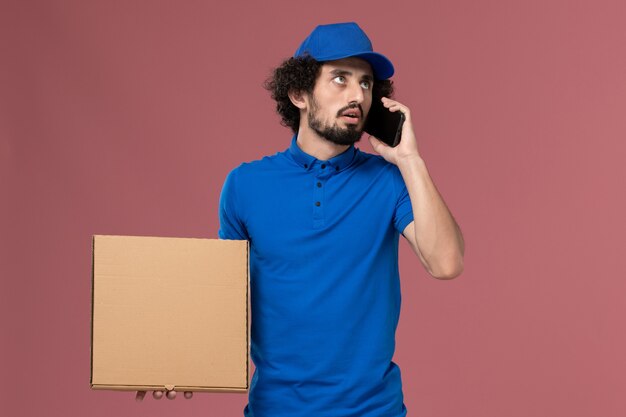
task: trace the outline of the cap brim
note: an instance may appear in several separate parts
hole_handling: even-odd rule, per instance
[[[372,67],[374,74],[375,79],[384,80],[390,78],[395,73],[394,67],[390,60],[383,55],[375,52],[365,52],[365,53],[353,55],[353,56],[358,57],[364,59],[369,62]]]
[[[395,73],[394,67],[390,60],[382,54],[374,52],[367,51],[365,52],[346,55],[342,55],[319,57],[314,58],[320,62],[337,60],[352,57],[357,57],[366,60],[372,67],[374,74],[374,78],[380,80],[385,80],[391,77]]]

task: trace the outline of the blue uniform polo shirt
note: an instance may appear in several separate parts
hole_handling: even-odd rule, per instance
[[[300,149],[294,136],[288,150],[238,166],[228,174],[220,194],[220,239],[244,239],[250,241],[251,331],[251,356],[256,368],[252,379],[244,415],[250,417],[400,417],[406,415],[399,368],[392,360],[401,301],[398,262],[398,236],[413,219],[411,203],[399,170],[380,156],[363,152],[353,146],[330,160],[318,160]]]

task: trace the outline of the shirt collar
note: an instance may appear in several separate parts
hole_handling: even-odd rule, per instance
[[[289,152],[295,162],[306,170],[311,169],[316,163],[328,165],[338,172],[348,167],[352,163],[356,156],[358,150],[352,145],[342,153],[326,161],[318,160],[313,156],[306,153],[297,145],[297,134],[294,134],[289,150]]]

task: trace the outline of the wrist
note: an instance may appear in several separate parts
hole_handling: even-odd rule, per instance
[[[397,159],[397,165],[399,169],[401,169],[412,166],[419,165],[425,165],[425,163],[419,154],[415,154],[413,155],[408,155]]]

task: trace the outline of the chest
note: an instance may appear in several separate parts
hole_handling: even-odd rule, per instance
[[[291,262],[295,259],[314,259],[325,256],[330,252],[349,251],[352,256],[364,256],[394,234],[393,219],[396,201],[395,191],[383,172],[378,173],[354,171],[337,175],[325,176],[312,173],[279,179],[273,178],[258,178],[257,185],[246,197],[245,222],[253,249],[259,258],[282,262]]]

